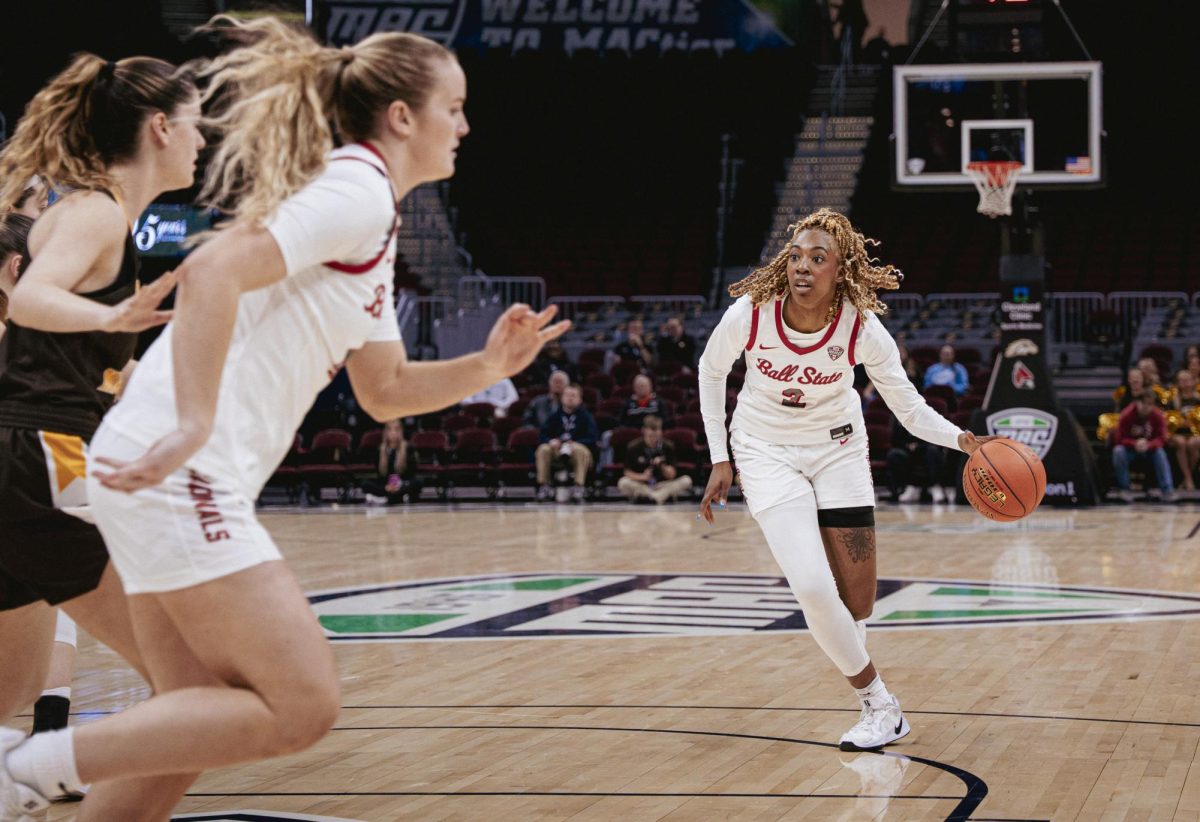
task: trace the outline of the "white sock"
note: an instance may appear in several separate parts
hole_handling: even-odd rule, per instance
[[[15,780],[33,788],[47,798],[56,797],[68,792],[78,792],[84,788],[76,769],[73,741],[74,727],[66,729],[35,734],[7,754],[6,767]]]
[[[60,610],[57,613],[55,635],[55,642],[66,644],[74,648],[77,646],[77,631],[76,624],[67,614]]]
[[[874,680],[864,688],[855,690],[864,706],[870,701],[876,703],[887,700],[892,697],[881,677],[877,674]]]
[[[64,698],[70,701],[72,689],[69,685],[64,687],[58,687],[44,690],[41,694],[41,696],[55,696]]]

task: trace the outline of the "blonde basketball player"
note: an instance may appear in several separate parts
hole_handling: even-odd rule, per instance
[[[710,337],[700,361],[700,399],[713,468],[700,508],[701,516],[713,523],[712,502],[724,505],[734,476],[725,445],[725,379],[737,357],[745,352],[748,370],[731,423],[729,440],[747,504],[798,601],[815,640],[859,694],[862,710],[859,721],[840,739],[843,751],[875,750],[906,735],[910,730],[897,699],[889,692],[865,650],[865,621],[872,611],[876,589],[876,553],[873,486],[860,399],[853,387],[853,366],[862,363],[878,391],[905,427],[918,437],[941,446],[973,452],[982,439],[957,428],[930,408],[906,378],[895,343],[876,316],[886,308],[877,299],[876,290],[898,288],[899,273],[893,266],[876,266],[866,250],[867,241],[843,215],[822,209],[793,226],[790,243],[772,261],[729,289],[736,298]]]
[[[95,514],[127,593],[141,651],[155,686],[155,696],[120,715],[64,732],[39,733],[8,754],[37,761],[36,779],[14,788],[44,795],[49,786],[96,783],[81,808],[80,820],[163,820],[182,791],[168,797],[160,780],[146,797],[147,776],[187,774],[306,749],[326,734],[340,710],[339,685],[332,653],[302,591],[254,513],[254,501],[319,391],[345,362],[360,405],[378,420],[438,410],[525,368],[545,342],[567,331],[568,322],[549,326],[553,309],[539,313],[514,305],[499,318],[481,352],[444,362],[408,362],[394,315],[392,289],[399,200],[418,184],[452,176],[458,143],[467,133],[465,76],[451,53],[430,40],[401,33],[378,34],[342,50],[321,47],[306,34],[266,19],[240,26],[242,47],[218,59],[209,70],[209,93],[221,99],[220,146],[208,168],[207,193],[233,208],[233,226],[191,254],[181,268],[176,318],[146,353],[117,408],[105,419],[92,446],[94,465],[87,484]],[[345,145],[331,153],[335,131]]]
[[[34,214],[51,187],[63,196],[29,227],[27,252],[15,268],[0,373],[0,722],[37,697],[51,666],[61,685],[52,690],[65,697],[74,629],[49,606],[59,606],[93,635],[143,671],[123,592],[102,537],[88,516],[84,467],[89,441],[120,388],[122,372],[129,367],[139,331],[166,322],[169,314],[157,308],[175,282],[170,274],[139,290],[138,256],[129,227],[160,193],[192,186],[202,138],[197,126],[201,106],[194,82],[167,62],[141,56],[114,62],[82,53],[31,100],[14,134],[0,152],[0,214],[22,202]],[[35,761],[10,750],[20,745],[25,734],[0,728],[0,820],[24,803],[21,789],[10,782],[8,773],[34,781]],[[60,699],[56,717],[38,717],[38,727],[65,724],[66,699]],[[43,785],[42,797],[77,793],[80,786]],[[40,182],[29,190],[35,172]]]

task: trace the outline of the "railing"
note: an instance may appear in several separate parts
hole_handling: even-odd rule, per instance
[[[593,314],[619,313],[624,314],[626,309],[626,301],[624,297],[614,296],[584,296],[582,297],[556,297],[548,299],[548,303],[556,305],[559,310],[557,318],[575,320]]]
[[[926,296],[924,304],[927,305],[936,301],[954,310],[963,311],[989,301],[998,303],[999,297],[999,292],[952,292],[948,293],[933,293]]]
[[[661,313],[680,314],[686,316],[702,312],[705,306],[705,299],[699,295],[631,295],[628,302],[630,312],[647,311]]]
[[[454,299],[446,297],[413,297],[406,301],[402,301],[402,307],[398,307],[398,319],[402,335],[410,356],[414,359],[424,359],[422,348],[437,348],[434,329],[455,312]]]
[[[904,312],[919,311],[924,304],[925,300],[920,294],[880,292],[878,297],[889,307],[889,315],[893,312],[898,313]]]
[[[482,307],[488,305],[498,305],[507,306],[518,302],[527,304],[539,310],[545,305],[546,284],[542,277],[492,277],[482,274],[463,276],[457,283],[457,293],[459,305],[463,307]]]
[[[1177,301],[1187,306],[1190,299],[1185,292],[1149,291],[1119,291],[1108,294],[1108,308],[1119,315],[1122,339],[1131,339],[1147,309],[1152,307],[1166,305]]]
[[[1106,295],[1098,292],[1054,292],[1047,295],[1048,311],[1047,315],[1052,340],[1059,343],[1083,341],[1090,317],[1093,312],[1105,308],[1107,300]]]

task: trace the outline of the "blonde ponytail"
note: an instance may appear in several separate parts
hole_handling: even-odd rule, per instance
[[[329,151],[337,144],[365,140],[376,130],[380,115],[392,101],[402,100],[419,111],[434,83],[434,59],[452,59],[451,53],[431,40],[411,34],[391,33],[373,35],[353,46],[340,49],[322,47],[305,32],[269,16],[246,22],[219,16],[209,23],[205,30],[223,30],[232,41],[245,44],[216,59],[200,70],[200,76],[209,78],[204,98],[212,110],[204,123],[219,146],[208,166],[201,198],[208,204],[226,210],[238,222],[260,222],[323,171]]]
[[[129,58],[113,63],[87,53],[76,56],[70,65],[32,98],[12,137],[0,151],[0,213],[13,208],[25,192],[29,180],[37,174],[52,190],[75,189],[110,189],[113,184],[107,166],[136,154],[142,121],[158,110],[169,115],[197,93],[189,76],[164,61],[146,57]]]

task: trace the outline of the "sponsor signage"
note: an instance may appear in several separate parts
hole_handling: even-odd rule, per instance
[[[330,640],[357,642],[575,637],[736,635],[768,631],[796,632],[808,629],[804,617],[784,577],[739,575],[551,572],[417,580],[315,593],[308,598]],[[880,579],[871,626],[889,628],[986,626],[1200,616],[1200,595],[983,581],[899,579]],[[992,531],[1019,527],[988,524]]]
[[[184,245],[187,238],[212,228],[212,211],[185,205],[155,203],[150,205],[135,224],[133,234],[135,244],[139,252],[145,256],[170,257],[183,257],[191,250]]]
[[[775,28],[770,19],[745,0],[316,0],[314,24],[318,35],[332,45],[348,45],[376,32],[405,31],[423,35],[456,49],[520,51],[601,52],[726,52],[786,47],[793,44]]]
[[[1081,428],[1069,410],[1059,405],[1046,363],[1046,337],[1043,312],[1043,282],[1044,258],[1033,254],[1004,254],[1000,261],[1000,317],[1001,339],[982,409],[972,414],[971,429],[977,433],[1007,436],[1029,446],[1043,462],[1047,473],[1046,501],[1052,503],[1098,503],[1097,474],[1091,449]]]
[[[1012,408],[990,414],[987,418],[987,434],[1007,437],[1028,446],[1043,462],[1049,454],[1058,429],[1058,417],[1036,409],[1026,408]]]

